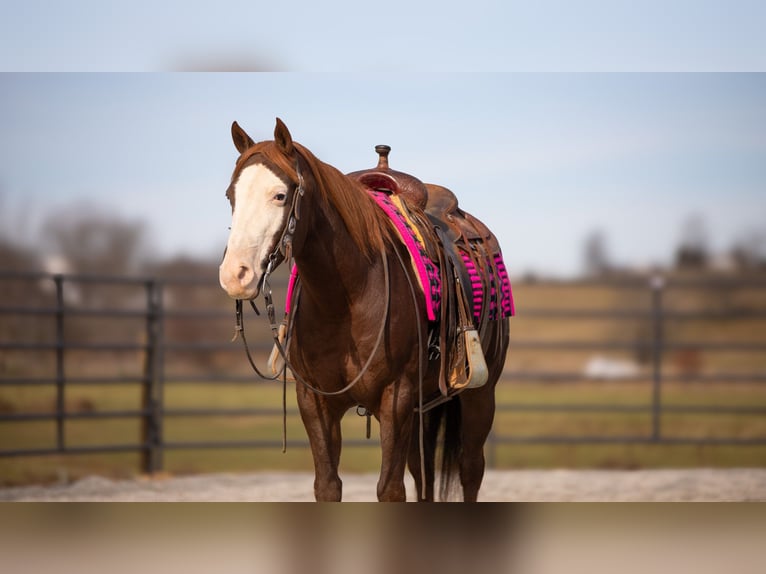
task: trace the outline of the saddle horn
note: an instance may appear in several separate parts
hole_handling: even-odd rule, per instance
[[[388,156],[391,150],[391,147],[387,145],[382,144],[375,146],[375,150],[379,156],[378,162],[377,169],[389,169]]]

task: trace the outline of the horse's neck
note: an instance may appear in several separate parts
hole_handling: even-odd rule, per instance
[[[372,270],[369,262],[352,239],[337,211],[331,205],[321,205],[313,209],[308,233],[300,253],[296,253],[296,262],[301,275],[302,290],[319,302],[328,310],[338,307],[348,308],[364,291]]]

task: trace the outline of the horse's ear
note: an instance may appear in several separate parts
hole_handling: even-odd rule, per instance
[[[232,138],[235,146],[241,155],[246,150],[256,144],[250,137],[239,125],[235,120],[231,126]]]
[[[290,156],[294,154],[294,147],[291,135],[288,129],[284,123],[280,118],[276,118],[276,124],[274,134],[275,141],[279,149],[286,155]]]

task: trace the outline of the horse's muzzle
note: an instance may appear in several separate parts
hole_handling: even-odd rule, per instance
[[[250,266],[240,263],[228,263],[224,261],[219,268],[219,281],[221,286],[232,299],[251,300],[258,296],[263,278],[263,273],[256,273]]]

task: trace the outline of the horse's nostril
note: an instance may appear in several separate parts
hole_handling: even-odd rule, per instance
[[[239,280],[243,280],[248,275],[249,269],[248,267],[244,266],[239,266],[239,271],[237,276]]]

